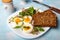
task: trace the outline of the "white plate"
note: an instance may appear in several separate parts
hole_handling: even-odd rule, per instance
[[[50,28],[51,27],[43,27],[45,31],[44,32],[40,32],[38,35],[28,34],[24,33],[19,29],[14,29],[10,23],[8,22],[10,18],[15,16],[19,14],[19,12],[23,11],[22,10],[22,9],[18,11],[9,16],[7,20],[7,23],[10,29],[14,32],[21,37],[29,39],[36,38],[42,35],[47,32]],[[41,11],[40,9],[39,11]]]

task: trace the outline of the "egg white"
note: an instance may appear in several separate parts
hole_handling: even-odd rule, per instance
[[[20,22],[16,25],[20,26],[24,23],[22,22]]]
[[[24,21],[26,17],[27,19],[27,17],[31,20],[28,22],[23,21],[24,23],[25,24],[30,23],[32,19],[32,17],[30,16],[24,16],[23,19],[24,17]]]
[[[30,24],[25,24],[22,26],[29,26],[31,28],[28,30],[24,30],[24,29],[23,27],[23,32],[28,33],[32,32],[33,28],[34,27]]]
[[[14,22],[16,23],[16,21],[15,21],[17,18],[18,17],[14,18]],[[22,18],[18,18],[22,21],[23,19]],[[20,23],[20,22],[19,21],[19,23]]]
[[[9,23],[12,25],[10,26],[14,28],[16,25],[16,23],[14,22]]]

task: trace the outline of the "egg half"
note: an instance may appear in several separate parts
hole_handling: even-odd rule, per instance
[[[16,17],[13,19],[15,20],[13,21],[17,24],[21,22],[22,22],[22,18]]]
[[[30,23],[32,19],[32,17],[30,16],[25,16],[23,17],[24,19],[24,23]]]
[[[27,24],[23,25],[23,32],[28,33],[32,32],[33,28],[34,27],[30,24]]]
[[[22,20],[24,19],[17,17],[14,18],[14,24],[15,22],[17,26],[21,26],[23,24]]]

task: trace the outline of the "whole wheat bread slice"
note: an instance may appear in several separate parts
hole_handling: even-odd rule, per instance
[[[57,18],[55,13],[54,13],[50,10],[46,10],[46,11],[39,13],[41,12],[35,13],[32,17],[34,18],[32,18],[34,21],[33,25],[36,26],[36,25],[39,26],[39,25],[45,27],[56,27],[57,23]]]

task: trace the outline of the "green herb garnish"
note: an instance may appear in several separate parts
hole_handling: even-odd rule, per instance
[[[41,26],[39,29],[40,31],[44,31],[44,30]]]
[[[45,30],[41,27],[36,27],[34,29],[39,31],[43,31]]]
[[[31,15],[35,14],[35,11],[33,7],[30,7],[30,8],[23,10],[25,11],[19,12],[19,15],[24,16],[29,16],[27,15],[33,16]]]
[[[35,8],[31,7],[29,8],[28,9],[28,14],[29,12],[31,16],[32,15],[34,14],[34,9]]]
[[[13,28],[21,28],[21,26],[16,26]]]

